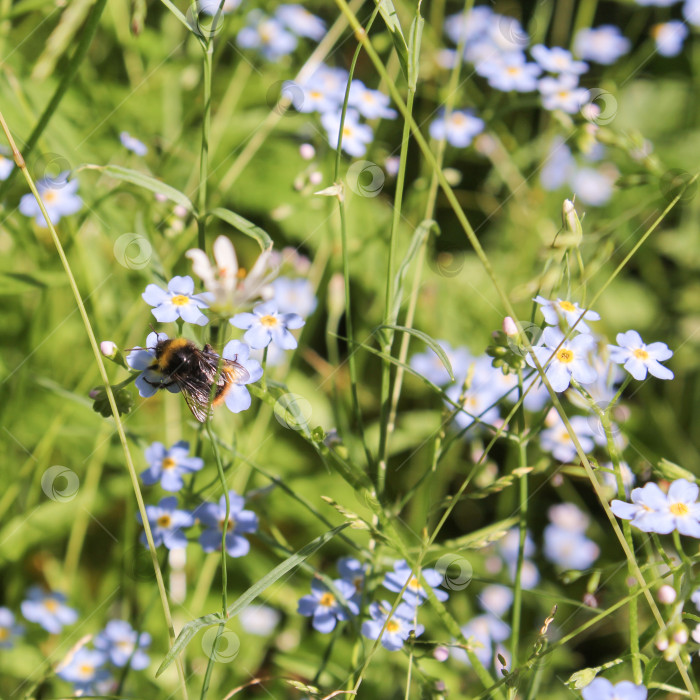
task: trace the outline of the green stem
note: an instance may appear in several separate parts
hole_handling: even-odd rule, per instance
[[[374,470],[375,463],[366,442],[362,415],[360,407],[357,386],[357,373],[353,324],[351,313],[349,255],[347,239],[347,225],[345,208],[344,193],[338,197],[338,203],[340,219],[342,256],[343,260],[343,272],[345,292],[345,311],[347,336],[349,340],[348,360],[353,408],[358,429],[362,437],[362,441],[369,470]],[[343,128],[346,116],[351,82],[355,67],[363,44],[358,44],[352,59],[341,113],[334,169],[334,182],[338,184],[341,159]],[[377,6],[370,17],[365,32],[369,31],[379,11],[379,6]],[[376,485],[376,477],[374,481]]]
[[[512,641],[511,652],[512,658],[511,669],[515,670],[518,666],[519,641],[522,607],[522,571],[527,533],[527,520],[528,486],[527,475],[521,474],[519,481],[519,540],[517,564],[515,576],[512,618]],[[525,440],[525,429],[524,410],[521,403],[517,416],[519,438],[518,445],[518,467],[523,468],[527,466],[527,448]],[[518,369],[518,386],[519,398],[523,397],[523,384],[522,371]]]
[[[51,237],[67,277],[90,343],[113,415],[116,428],[123,451],[140,513],[155,574],[169,637],[171,648],[175,638],[174,629],[166,591],[148,518],[135,467],[130,452],[127,439],[97,340],[83,302],[81,294],[60,240],[24,160],[16,145],[2,113],[0,111],[0,124],[11,147],[16,165],[21,171],[47,223]],[[186,700],[188,696],[182,658],[179,656],[176,661],[182,696]]]
[[[410,137],[410,121],[405,118],[403,128],[399,167],[397,178],[388,256],[386,280],[384,325],[392,325],[396,323],[394,316],[394,298],[395,290],[393,285],[394,273],[394,264],[401,214],[408,149]],[[377,471],[377,492],[380,498],[383,493],[385,485],[389,442],[388,419],[390,412],[391,366],[389,357],[382,359],[381,408],[379,448],[378,452],[379,456]],[[387,356],[391,355],[394,333],[389,329],[384,329],[382,349]],[[415,92],[415,88],[409,86],[407,98],[407,107],[409,114],[412,114]]]
[[[203,89],[204,111],[203,116],[200,161],[200,173],[198,195],[198,247],[205,252],[205,235],[206,223],[207,191],[209,149],[209,140],[211,120],[211,92],[213,45],[213,37],[209,39],[204,47],[203,76]],[[218,21],[219,13],[217,12],[214,21]]]

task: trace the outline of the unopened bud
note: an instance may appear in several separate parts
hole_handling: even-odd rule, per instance
[[[186,207],[182,205],[176,205],[173,210],[174,215],[179,218],[181,219],[186,217],[188,211]]]
[[[573,235],[572,245],[578,245],[583,234],[581,223],[572,200],[565,199],[562,208],[562,215],[564,227]]]
[[[585,105],[581,108],[581,113],[584,118],[589,121],[593,121],[600,115],[601,111],[600,106],[592,102]]]
[[[683,645],[687,643],[689,636],[688,628],[685,624],[681,623],[673,627],[672,633],[672,637],[673,641],[680,645]]]
[[[309,176],[309,182],[314,186],[318,185],[322,182],[323,178],[323,174],[319,171],[313,171]]]
[[[669,641],[667,637],[666,637],[664,633],[659,633],[655,640],[655,645],[658,650],[662,652],[666,651],[669,646]]]
[[[668,604],[672,604],[676,600],[677,594],[675,590],[672,586],[668,585],[662,585],[657,594],[658,599],[661,603]]]
[[[315,154],[315,149],[312,144],[307,143],[303,143],[300,147],[299,151],[301,156],[304,160],[310,160],[314,158]]]
[[[507,336],[512,337],[518,335],[518,330],[516,325],[514,321],[510,316],[506,316],[502,323],[502,327],[503,331]]]
[[[103,356],[110,359],[114,358],[118,350],[117,346],[114,342],[110,341],[102,341],[100,344],[100,350]]]
[[[436,660],[440,662],[446,661],[449,657],[449,649],[444,646],[438,646],[433,650],[433,655]]]

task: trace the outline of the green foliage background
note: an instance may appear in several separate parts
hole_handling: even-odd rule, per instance
[[[33,626],[15,650],[0,654],[0,695],[15,698],[28,691],[83,635],[97,632],[111,616],[129,619],[154,635],[151,669],[129,675],[123,692],[129,697],[167,697],[179,691],[173,666],[158,680],[153,675],[169,644],[149,561],[139,545],[133,493],[113,423],[93,412],[87,392],[101,383],[81,320],[49,234],[15,209],[27,185],[18,173],[0,187],[1,413],[0,602],[16,610],[32,582],[64,590],[81,615],[78,625],[47,641]],[[197,222],[188,215],[180,231],[171,204],[156,201],[152,193],[81,166],[114,164],[146,172],[197,200],[202,103],[202,51],[191,33],[160,3],[141,4],[110,0],[85,57],[64,91],[60,89],[94,2],[0,1],[0,107],[21,151],[57,88],[61,99],[26,162],[34,179],[69,168],[78,176],[85,209],[57,227],[98,339],[111,339],[124,349],[142,344],[154,318],[139,296],[147,284],[192,272],[183,252],[197,244]],[[290,367],[271,374],[311,404],[311,424],[329,430],[350,413],[347,365],[329,366],[329,342],[348,348],[328,333],[328,281],[342,266],[335,202],[292,186],[305,165],[297,149],[304,139],[315,143],[325,186],[332,184],[334,154],[314,117],[290,112],[272,121],[281,81],[292,78],[312,49],[308,43],[278,64],[263,63],[234,45],[246,13],[227,15],[214,52],[208,205],[235,210],[269,232],[277,248],[296,246],[312,260],[311,278],[318,287],[319,307],[307,324]],[[601,128],[621,176],[613,201],[603,208],[586,207],[580,251],[587,267],[571,284],[576,299],[591,298],[669,202],[668,172],[696,172],[700,150],[697,36],[674,60],[655,56],[644,32],[653,14],[628,2],[601,2],[595,22],[617,22],[636,44],[633,52],[611,69],[596,68],[588,78],[615,96],[614,120]],[[600,331],[609,337],[631,328],[674,349],[674,383],[648,382],[634,389],[624,427],[632,443],[628,458],[636,474],[648,473],[662,455],[698,474],[699,202],[692,189],[674,208],[599,299]],[[587,138],[584,127],[565,125],[523,100],[489,94],[467,74],[456,102],[482,108],[501,150],[491,161],[473,149],[446,151],[446,165],[460,173],[455,192],[522,320],[529,320],[544,261],[562,258],[550,248],[568,192],[545,193],[537,177],[553,135],[567,129],[580,144]],[[255,398],[252,410],[240,416],[216,415],[214,429],[225,445],[236,445],[239,458],[228,473],[229,485],[247,496],[263,523],[249,556],[229,562],[229,600],[233,600],[287,556],[330,528],[311,509],[335,525],[344,519],[320,497],[324,495],[370,521],[373,514],[362,496],[325,466],[309,443],[274,419],[271,407]],[[216,698],[260,676],[274,698],[304,696],[283,679],[315,684],[327,692],[344,686],[349,667],[361,661],[371,645],[356,647],[353,635],[321,636],[296,611],[297,599],[307,592],[312,570],[333,576],[336,557],[353,553],[347,541],[337,537],[301,568],[270,587],[262,597],[284,615],[272,638],[256,637],[231,624],[243,642],[235,663],[215,665],[211,687]],[[421,275],[415,328],[481,354],[505,315],[489,279],[470,248],[446,199],[439,194],[435,216],[442,234],[431,237]],[[441,498],[455,492],[474,463],[474,445],[458,442],[442,462],[429,490],[409,490],[424,475],[441,419],[441,400],[411,375],[406,379],[389,464],[386,512],[399,523],[405,547],[416,553],[422,529],[436,526]],[[377,198],[358,197],[346,188],[351,284],[356,340],[377,349],[374,328],[382,322],[394,182],[390,178]],[[541,678],[548,698],[570,697],[560,679],[625,653],[624,619],[613,614],[554,653]],[[553,465],[539,457],[529,527],[539,538],[548,504],[572,499],[597,517],[592,534],[602,547],[601,566],[610,572],[622,555],[584,478],[566,477],[562,485],[551,482]],[[152,441],[196,440],[197,428],[182,401],[168,395],[141,401],[124,421],[138,470],[146,467],[141,450]],[[565,586],[546,563],[538,592],[526,594],[522,649],[530,650],[554,602],[568,632],[595,614],[580,602],[587,585],[583,579]],[[445,99],[446,78],[436,64],[442,12],[457,12],[461,4],[436,2],[428,6],[415,115],[424,133],[436,107]],[[219,556],[190,546],[187,561],[187,597],[173,609],[176,626],[220,608]],[[590,2],[546,2],[505,5],[500,11],[520,14],[536,40],[568,42],[570,24]],[[509,517],[518,506],[514,487],[481,500],[467,499],[457,505],[440,539],[449,541]],[[431,646],[418,647],[414,681],[426,691],[437,677],[458,697],[476,697],[483,689],[472,672],[457,664],[434,661]],[[422,216],[431,173],[415,144],[411,143],[404,211],[398,238],[401,257]],[[360,697],[404,698],[407,657],[380,650],[369,668]],[[377,449],[381,360],[362,348],[357,353],[360,399],[371,447]],[[80,491],[70,503],[51,502],[41,490],[41,476],[50,465],[66,465],[80,477]],[[484,552],[468,553],[476,583],[448,603],[452,618],[463,625],[476,613],[475,593],[486,574]],[[115,242],[128,231],[147,237],[153,248],[149,266],[132,270],[115,260]],[[400,122],[381,122],[367,158],[378,163],[400,147]],[[259,254],[255,243],[218,220],[209,220],[206,240],[229,234],[245,267]],[[387,32],[379,19],[370,37],[403,94],[406,90]],[[197,637],[186,653],[192,693],[199,688],[207,660]],[[195,483],[213,500],[221,493],[209,445],[204,446],[206,469]],[[646,168],[629,158],[629,144],[642,136],[653,141],[655,166]],[[147,142],[151,149],[143,161],[125,152],[117,136],[124,129]],[[348,67],[357,43],[346,28],[329,61]],[[448,644],[451,636],[435,612],[427,611],[425,639]],[[610,579],[600,605],[610,605],[627,591],[623,572]],[[355,74],[371,86],[382,85],[364,52]],[[506,448],[496,447],[493,456],[501,475],[513,466]],[[308,3],[331,24],[339,14],[335,4]],[[351,459],[363,464],[357,434],[344,435]],[[412,3],[395,2],[405,31],[412,19]],[[400,557],[391,545],[379,548],[378,565]],[[41,697],[54,697],[68,688],[53,679]],[[345,531],[350,540],[366,548],[367,532]],[[158,486],[144,491],[150,504],[162,496]],[[123,380],[124,371],[110,365],[112,382]],[[297,498],[276,486],[267,474],[280,479]],[[371,3],[357,13],[366,22]],[[275,3],[250,3],[273,10]]]

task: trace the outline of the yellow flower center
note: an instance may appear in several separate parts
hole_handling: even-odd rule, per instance
[[[247,273],[246,269],[241,267],[242,268],[238,268],[237,273],[237,278],[240,279],[245,279]]]
[[[410,580],[408,586],[410,589],[417,590],[421,590],[421,586],[419,581],[417,577],[413,576]]]
[[[156,522],[158,527],[165,528],[169,528],[171,525],[171,518],[169,514],[164,514],[159,516]]]
[[[315,99],[317,99],[321,97],[322,95],[321,91],[313,90],[311,91],[310,92],[310,96]]]
[[[677,502],[670,505],[669,509],[671,513],[675,516],[684,516],[688,514],[689,510],[688,506],[684,503]]]
[[[234,529],[235,525],[235,520],[231,517],[229,517],[227,528],[227,532],[231,532]],[[221,518],[220,520],[219,518],[219,529],[223,531],[225,519]]]
[[[79,670],[80,674],[85,677],[91,677],[95,671],[94,666],[86,663],[80,665]]]
[[[335,597],[330,593],[326,592],[321,596],[319,604],[324,607],[331,607],[335,605]]]
[[[634,349],[633,354],[636,358],[641,360],[644,361],[649,359],[649,354],[646,350],[642,349]]]
[[[454,125],[460,126],[463,125],[466,120],[466,118],[464,114],[460,113],[456,113],[452,115],[451,119]]]
[[[174,295],[171,300],[172,304],[176,306],[183,306],[189,304],[189,297],[182,295]]]
[[[164,470],[168,470],[174,468],[177,464],[176,460],[171,457],[168,457],[164,458],[162,463],[162,467]]]
[[[565,348],[561,348],[557,353],[556,357],[559,362],[567,364],[574,360],[574,353],[569,349]]]
[[[559,438],[560,442],[565,443],[571,442],[571,437],[567,430],[563,430],[560,434]]]
[[[508,74],[512,75],[516,75],[520,73],[520,68],[516,66],[511,66],[506,69],[506,70]]]
[[[387,624],[386,628],[387,632],[393,633],[398,631],[400,628],[400,623],[392,619]]]
[[[266,315],[262,316],[260,321],[263,326],[268,327],[274,327],[279,323],[276,317],[272,315]]]
[[[364,577],[358,576],[354,578],[353,583],[357,592],[361,592],[363,585],[363,578]]]
[[[53,599],[48,599],[44,601],[44,606],[50,613],[54,613],[58,610],[59,606],[58,602]]]
[[[564,98],[568,97],[569,93],[569,91],[567,90],[563,90],[559,92],[558,95],[560,98]]]
[[[344,126],[343,131],[343,136],[346,137],[350,137],[352,134],[352,130],[350,127],[346,126]]]
[[[263,23],[259,25],[258,32],[261,39],[264,43],[268,43],[272,40],[273,36],[273,32],[271,26],[267,23]]]
[[[44,192],[42,196],[43,201],[47,204],[53,203],[58,197],[58,193],[53,190],[49,190]]]
[[[0,642],[8,640],[10,637],[10,630],[6,628],[2,627],[0,627]]]
[[[559,304],[560,308],[566,312],[572,312],[576,311],[575,305],[568,301],[561,301]],[[560,95],[563,94],[567,94],[565,93],[560,93]]]

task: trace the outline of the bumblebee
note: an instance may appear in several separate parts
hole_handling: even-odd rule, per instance
[[[205,422],[211,415],[211,408],[223,402],[227,393],[234,384],[249,380],[249,372],[238,362],[220,357],[208,343],[200,350],[192,341],[182,338],[158,340],[154,349],[156,361],[148,368],[161,374],[163,378],[160,383],[147,382],[160,389],[175,385],[180,389],[190,410],[199,422]]]

